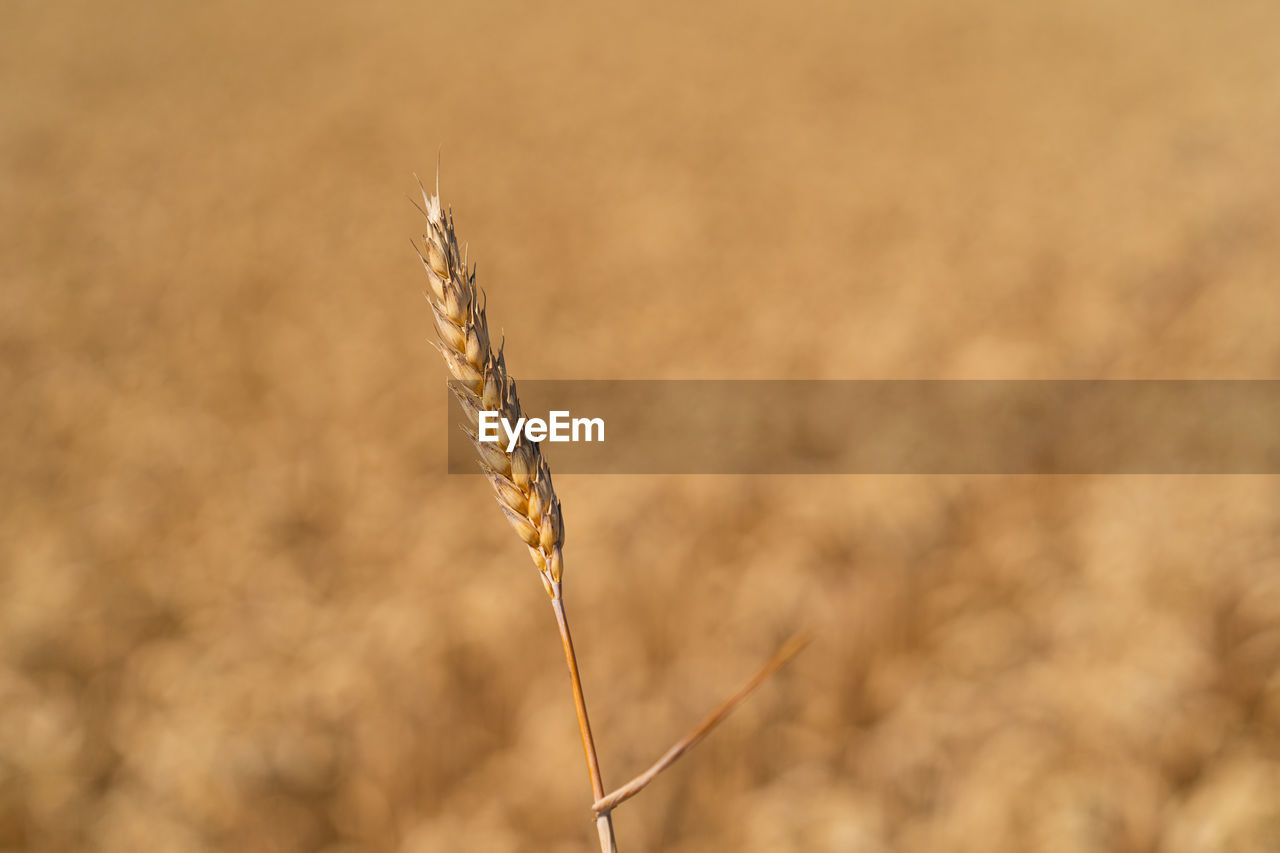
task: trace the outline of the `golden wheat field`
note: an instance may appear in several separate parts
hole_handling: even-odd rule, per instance
[[[0,24],[0,851],[301,853],[566,853],[594,848],[591,800],[560,646],[543,586],[481,477],[446,474],[446,389],[421,267],[409,242],[424,224],[406,197],[439,172],[514,376],[538,379],[1280,378],[1280,7],[1269,0],[1002,3],[997,0],[678,4],[36,2],[7,0]],[[621,851],[1280,852],[1280,482],[1269,476],[563,476],[555,481],[565,520],[564,582],[606,785],[618,785],[650,763],[801,626],[815,641],[707,739],[613,816]]]

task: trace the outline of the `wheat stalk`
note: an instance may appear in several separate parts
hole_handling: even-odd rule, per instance
[[[451,388],[468,422],[463,426],[479,453],[481,468],[493,486],[499,506],[521,539],[525,542],[555,612],[570,673],[578,719],[594,797],[599,801],[605,794],[561,591],[564,532],[561,508],[548,467],[537,445],[522,434],[510,453],[497,445],[478,440],[479,412],[496,411],[513,424],[523,417],[514,381],[508,373],[502,347],[495,356],[491,348],[485,309],[476,286],[474,268],[468,270],[465,256],[459,248],[451,212],[442,211],[438,193],[429,195],[422,189],[427,226],[420,255],[430,283],[427,299],[434,317],[440,342],[438,347],[453,378]],[[597,826],[603,853],[617,853],[609,810],[597,813]]]
[[[714,727],[756,687],[803,648],[807,640],[793,637],[741,688],[648,769],[614,792],[605,794],[562,595],[564,527],[561,508],[547,464],[537,445],[521,433],[509,453],[496,443],[481,442],[478,433],[480,412],[497,412],[511,424],[523,417],[515,383],[508,373],[502,347],[492,352],[485,308],[476,285],[474,267],[468,269],[466,254],[459,248],[451,212],[442,209],[438,192],[429,195],[420,183],[427,226],[419,252],[430,283],[427,295],[440,341],[438,348],[454,380],[449,385],[467,420],[463,427],[477,449],[482,470],[493,487],[499,506],[526,546],[552,603],[566,659],[593,796],[593,805],[602,853],[617,853],[611,817],[612,808],[634,795]]]

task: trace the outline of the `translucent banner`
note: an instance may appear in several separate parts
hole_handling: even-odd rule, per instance
[[[516,384],[526,421],[510,425],[489,418],[487,433],[505,450],[513,433],[537,439],[556,474],[1280,474],[1280,381],[1248,380],[1172,381],[901,381],[678,380],[572,381],[524,380]],[[449,472],[477,473],[476,449],[461,428],[464,419],[457,403],[450,399]]]

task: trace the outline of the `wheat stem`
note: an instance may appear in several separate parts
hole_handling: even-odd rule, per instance
[[[811,640],[807,635],[796,635],[783,644],[765,664],[732,695],[713,711],[688,734],[673,746],[649,768],[607,796],[598,795],[593,807],[598,814],[610,814],[613,808],[638,793],[689,749],[704,737],[771,675],[801,651]]]
[[[593,738],[571,635],[560,591],[559,583],[553,585],[552,606],[554,610],[569,671],[576,712],[594,798],[597,802],[604,797],[604,788]],[[597,828],[600,838],[602,853],[617,853],[616,842],[613,832],[610,810],[597,808]]]

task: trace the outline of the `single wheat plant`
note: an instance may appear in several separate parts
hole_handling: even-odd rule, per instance
[[[476,447],[481,469],[493,487],[500,508],[527,548],[553,607],[569,671],[574,701],[592,788],[598,835],[603,853],[617,853],[611,810],[638,792],[709,731],[768,676],[798,652],[808,640],[801,638],[790,639],[747,683],[645,771],[615,791],[606,794],[598,761],[562,595],[564,525],[560,502],[553,486],[550,470],[537,444],[522,434],[509,452],[498,444],[479,441],[478,428],[480,412],[495,412],[512,424],[523,416],[514,381],[508,373],[503,348],[492,349],[485,309],[476,285],[475,273],[458,243],[451,211],[442,210],[438,192],[430,194],[420,185],[427,225],[420,247],[415,244],[429,280],[427,296],[440,342],[438,348],[452,376],[450,386],[465,415],[464,429]]]

